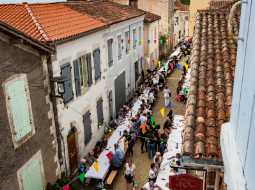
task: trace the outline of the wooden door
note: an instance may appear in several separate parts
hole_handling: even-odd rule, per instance
[[[121,73],[115,80],[115,113],[118,113],[121,107],[125,104],[126,100],[126,80],[125,71]]]
[[[113,116],[113,100],[112,97],[113,99],[112,94],[112,90],[111,90],[108,95],[109,107],[109,121]]]
[[[73,130],[72,130],[67,137],[68,149],[69,163],[70,173],[73,173],[77,167],[78,165],[77,160],[78,158],[77,153],[76,138],[76,134],[75,136],[76,132]]]

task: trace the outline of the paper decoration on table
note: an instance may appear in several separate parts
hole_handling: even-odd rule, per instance
[[[164,107],[160,109],[160,113],[163,118],[165,115],[165,108]]]
[[[92,166],[95,170],[97,173],[99,170],[99,165],[98,161],[95,161]]]
[[[110,162],[112,159],[112,157],[113,155],[111,151],[109,151],[106,155]]]
[[[63,186],[62,190],[69,190],[69,184],[67,184]]]
[[[180,70],[181,68],[181,66],[178,62],[177,64],[177,69]]]
[[[85,173],[81,173],[79,176],[80,181],[83,183],[84,183],[85,179]]]

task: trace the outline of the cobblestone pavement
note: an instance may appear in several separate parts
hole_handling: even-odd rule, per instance
[[[140,142],[137,142],[134,147],[134,150],[133,161],[136,166],[136,173],[135,180],[139,185],[139,189],[145,184],[148,176],[149,170],[150,165],[152,161],[148,159],[148,154],[146,153],[141,153],[140,146]],[[174,114],[184,115],[185,111],[185,105],[182,103],[176,102],[175,100],[177,84],[181,77],[181,71],[175,70],[167,79],[167,84],[172,94],[172,108],[174,112]],[[164,118],[162,118],[159,111],[162,106],[164,106],[164,100],[162,91],[158,94],[158,98],[153,108],[153,114],[155,118],[157,124],[163,125]],[[123,169],[118,175],[115,180],[113,186],[113,190],[126,190],[126,186],[124,177],[123,173]],[[181,62],[181,66],[186,61],[186,57]]]

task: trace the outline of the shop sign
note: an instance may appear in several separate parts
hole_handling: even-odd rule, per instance
[[[169,188],[172,190],[203,190],[203,180],[200,179],[191,175],[187,174],[179,174],[181,175],[170,176],[169,179]]]

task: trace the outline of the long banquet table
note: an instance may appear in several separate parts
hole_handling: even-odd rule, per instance
[[[131,111],[127,114],[127,116],[114,131],[108,140],[107,147],[102,151],[97,160],[98,164],[98,172],[92,165],[86,173],[86,177],[88,178],[99,179],[104,179],[109,170],[110,166],[110,162],[107,156],[107,155],[110,151],[113,152],[114,150],[114,144],[119,143],[121,149],[124,151],[124,142],[121,138],[123,134],[124,130],[125,130],[129,131],[130,129],[131,124],[130,120],[132,116],[136,115],[142,103],[141,99],[143,99],[147,100],[149,92],[149,89],[145,89],[142,95],[137,99],[132,107]]]

